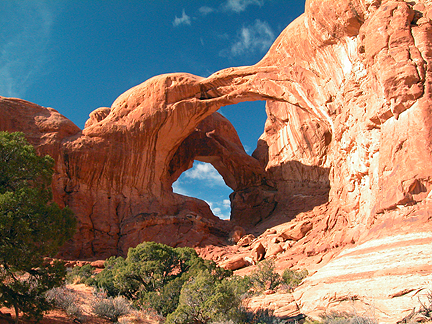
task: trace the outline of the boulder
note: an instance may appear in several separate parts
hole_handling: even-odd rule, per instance
[[[231,241],[236,244],[237,244],[246,233],[244,229],[245,228],[243,228],[239,226],[235,226],[233,231],[230,234]]]
[[[280,235],[284,240],[290,240],[297,241],[301,239],[313,228],[313,224],[309,221],[303,221],[281,232]]]
[[[273,243],[275,244],[270,244],[267,248],[266,253],[266,257],[274,256],[280,253],[284,252],[284,250],[281,244],[279,244]]]
[[[256,242],[252,247],[252,249],[250,253],[250,257],[251,257],[255,264],[259,261],[263,259],[265,259],[264,258],[266,254],[266,250],[262,243],[260,242]]]
[[[91,262],[90,265],[95,268],[101,269],[105,268],[104,267],[105,260],[98,260]]]
[[[250,263],[242,256],[237,256],[239,257],[235,257],[232,259],[227,260],[220,264],[220,266],[227,270],[232,270],[232,271],[240,269],[250,265]]]
[[[239,246],[244,247],[248,246],[255,240],[255,236],[252,234],[248,234],[244,236],[237,242],[238,247]]]

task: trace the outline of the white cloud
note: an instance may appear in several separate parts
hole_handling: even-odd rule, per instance
[[[173,22],[173,26],[176,27],[180,25],[191,25],[191,17],[186,14],[184,9],[183,8],[182,15],[180,18],[176,16]]]
[[[206,6],[203,6],[199,8],[199,12],[204,16],[205,16],[211,13],[217,11],[214,8]]]
[[[179,194],[204,200],[208,204],[214,215],[215,215],[222,219],[228,219],[230,216],[231,207],[230,200],[225,198],[228,194],[222,192],[228,188],[225,184],[222,177],[212,165],[208,163],[194,161],[194,167],[184,172],[177,181],[173,183],[172,187],[174,192]]]
[[[261,20],[257,19],[253,25],[247,26],[242,27],[238,32],[237,40],[231,47],[228,51],[226,50],[221,52],[221,56],[239,56],[248,53],[260,52],[261,53],[267,51],[272,44],[275,38],[274,32],[273,31],[267,22],[262,22]]]
[[[231,12],[240,13],[246,10],[248,6],[253,5],[263,6],[265,0],[227,0],[227,1],[221,4],[218,9],[211,7],[207,6],[203,6],[198,9],[199,13],[203,16],[206,16],[211,13],[222,12],[226,11]]]
[[[0,38],[2,41],[0,44],[0,95],[10,97],[23,97],[28,89],[44,71],[49,59],[48,51],[54,18],[54,8],[43,1],[11,1],[2,13],[2,19],[9,19],[11,28],[5,28],[0,31]]]
[[[213,213],[216,215],[220,215],[222,212],[221,208],[217,207],[215,208],[213,208]]]
[[[224,199],[222,203],[224,208],[231,208],[231,203],[229,199]]]
[[[227,0],[227,1],[223,6],[225,10],[234,11],[234,12],[239,13],[245,11],[248,6],[251,5],[259,5],[260,7],[264,4],[264,0]]]
[[[179,178],[178,180],[173,183],[172,186],[173,192],[176,193],[183,195],[188,196],[190,195],[187,190],[183,187],[183,184]]]
[[[224,181],[222,177],[218,172],[211,164],[205,163],[199,162],[201,163],[196,163],[196,164],[193,168],[189,170],[184,173],[186,178],[209,181],[208,182],[208,186],[215,185],[225,185]]]
[[[225,201],[227,200],[223,200],[223,202],[212,202],[205,200],[205,201],[209,206],[213,213],[215,215],[222,219],[229,219],[230,217],[230,205],[226,206]]]

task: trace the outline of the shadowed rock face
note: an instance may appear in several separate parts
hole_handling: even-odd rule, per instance
[[[372,239],[383,242],[387,236],[422,233],[431,229],[429,213],[432,169],[431,67],[432,63],[432,12],[430,1],[307,0],[305,12],[282,32],[265,57],[254,66],[225,69],[205,78],[182,73],[156,76],[120,95],[110,108],[99,108],[93,112],[82,131],[54,110],[19,100],[2,98],[0,102],[0,129],[24,131],[42,154],[50,153],[56,160],[56,171],[53,184],[55,201],[72,207],[80,221],[77,234],[65,249],[64,254],[74,257],[106,256],[121,253],[144,240],[153,240],[174,245],[202,245],[223,243],[234,223],[253,231],[290,221],[313,224],[303,238],[294,243],[284,257],[294,264],[303,258],[313,258],[316,263],[346,246],[365,243]],[[204,202],[172,193],[171,184],[192,165],[194,160],[212,163],[234,191],[231,196],[232,214],[230,223],[218,220]],[[216,112],[220,107],[253,100],[266,100],[267,119],[264,132],[252,157],[246,154],[232,125]],[[323,270],[322,275],[310,280],[315,283],[323,278],[329,282],[331,275]],[[330,269],[340,269],[345,261],[343,254]],[[304,309],[313,308],[306,299],[301,301]],[[305,285],[303,295],[314,294]],[[404,258],[408,258],[406,253],[396,254]]]

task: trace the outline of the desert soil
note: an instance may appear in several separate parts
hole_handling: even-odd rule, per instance
[[[91,308],[90,303],[92,299],[92,288],[88,287],[83,284],[78,284],[76,285],[67,285],[67,287],[75,292],[78,299],[78,302],[81,306],[84,312],[85,316],[84,323],[100,324],[111,323],[110,321],[96,317],[91,312]],[[69,317],[64,311],[58,310],[53,310],[46,314],[40,324],[68,324],[77,323],[74,319]],[[14,311],[10,309],[6,308],[0,308],[0,312],[4,314],[10,314],[14,317]],[[0,320],[0,324],[8,324],[11,322],[4,320]],[[20,320],[20,323],[30,323],[32,322]]]

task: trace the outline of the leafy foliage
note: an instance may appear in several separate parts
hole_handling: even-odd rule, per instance
[[[112,257],[106,261],[104,270],[95,277],[92,284],[107,291],[108,295],[113,296],[121,295],[140,304],[154,309],[165,316],[170,313],[174,312],[178,304],[182,287],[189,278],[195,276],[201,271],[206,270],[220,280],[231,275],[231,272],[220,268],[213,262],[200,258],[192,248],[174,248],[154,242],[145,242],[134,248],[130,248],[126,259]]]
[[[298,286],[302,281],[304,279],[308,276],[308,271],[305,269],[297,271],[295,270],[287,269],[283,272],[282,276],[283,282],[288,286],[289,290],[292,290]]]
[[[53,172],[54,161],[50,156],[41,157],[37,155],[33,146],[29,145],[21,133],[14,133],[0,132],[0,304],[5,306],[14,308],[18,320],[19,310],[28,316],[39,320],[43,313],[52,306],[43,296],[46,291],[61,284],[65,276],[65,266],[57,261],[50,265],[44,262],[44,257],[55,255],[61,245],[74,234],[76,220],[68,208],[61,209],[57,204],[51,202],[52,197],[50,185]]]
[[[269,289],[274,289],[282,283],[282,279],[280,275],[274,271],[275,269],[275,264],[274,260],[264,260],[259,262],[256,270],[251,273],[250,279],[255,290],[258,292]]]
[[[177,309],[167,317],[166,324],[173,324],[202,323],[207,323],[211,321],[226,321],[230,320],[239,321],[245,316],[240,307],[242,298],[248,287],[241,284],[242,279],[235,277],[220,279],[211,274],[208,270],[203,270],[197,276],[191,277],[189,281],[185,283],[182,289]],[[240,287],[244,287],[243,291]]]
[[[281,324],[285,323],[285,321],[273,315],[273,311],[268,309],[259,309],[258,311],[254,312],[247,312],[246,315],[246,323],[268,324]]]
[[[66,277],[66,281],[69,283],[73,283],[77,284],[80,283],[84,283],[92,277],[94,273],[95,268],[90,265],[91,264],[87,264],[83,266],[78,266],[74,267],[71,271],[67,273]],[[89,281],[90,284],[93,281]]]

